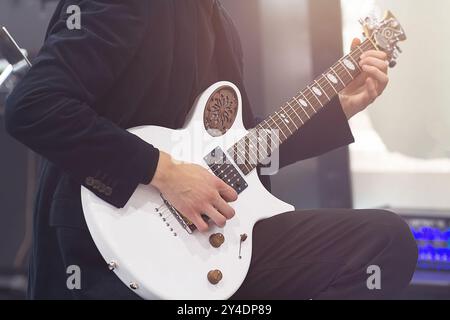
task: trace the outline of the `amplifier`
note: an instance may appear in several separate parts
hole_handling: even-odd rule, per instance
[[[414,210],[393,210],[402,215],[410,227],[415,238],[419,249],[418,269],[434,271],[446,271],[450,272],[450,211]]]

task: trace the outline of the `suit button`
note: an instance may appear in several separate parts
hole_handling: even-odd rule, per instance
[[[87,177],[85,181],[86,185],[92,187],[94,185],[95,179],[92,177]]]
[[[106,189],[106,185],[102,184],[101,184],[99,188],[99,192],[105,194]]]
[[[106,187],[105,191],[105,195],[107,196],[111,196],[113,191],[111,187]]]
[[[101,182],[97,180],[94,180],[93,187],[95,190],[99,190],[100,186],[101,186]]]

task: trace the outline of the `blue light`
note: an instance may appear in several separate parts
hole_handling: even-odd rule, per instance
[[[450,228],[443,229],[426,226],[411,228],[412,233],[417,241],[419,252],[419,256],[418,267],[421,268],[431,270],[450,270]]]

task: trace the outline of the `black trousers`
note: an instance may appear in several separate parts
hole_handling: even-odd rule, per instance
[[[232,299],[394,299],[411,281],[417,262],[417,246],[407,224],[398,216],[390,212],[375,210],[321,210],[315,211],[295,212],[281,215],[257,224],[254,237],[254,249],[250,271],[243,285]],[[379,271],[379,279],[370,277]],[[371,267],[376,267],[377,271],[373,271]]]
[[[251,267],[244,284],[232,299],[394,299],[398,293],[408,285],[415,269],[417,258],[417,248],[409,228],[403,220],[393,213],[375,210],[358,211],[352,210],[320,210],[287,213],[258,223],[254,231],[254,246]],[[63,268],[75,263],[83,270],[82,279],[82,289],[69,291],[65,285],[65,280],[54,284],[51,292],[53,297],[72,299],[137,299],[138,297],[110,272],[93,243],[88,232],[79,229],[58,227],[53,230],[57,239]],[[381,290],[368,290],[367,281],[370,276],[367,272],[369,266],[378,266],[380,270],[380,280]],[[48,298],[45,293],[34,291],[31,298]]]

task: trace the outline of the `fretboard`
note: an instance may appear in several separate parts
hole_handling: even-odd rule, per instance
[[[247,175],[251,172],[260,164],[269,158],[276,149],[293,135],[310,120],[315,116],[335,97],[355,79],[361,72],[359,64],[361,55],[368,50],[374,50],[375,48],[371,41],[366,40],[349,54],[340,59],[335,64],[298,93],[289,101],[284,104],[280,109],[257,126],[228,150],[228,154],[233,158],[245,175]]]

